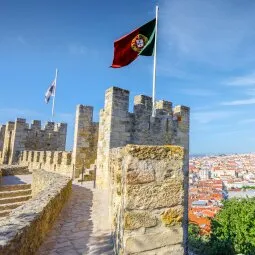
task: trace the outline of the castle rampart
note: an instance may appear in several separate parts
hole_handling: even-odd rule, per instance
[[[1,129],[0,138],[0,148],[2,151],[0,161],[0,163],[6,164],[10,164],[17,163],[19,152],[26,150],[48,150],[52,151],[65,150],[67,128],[67,124],[61,123],[47,122],[44,127],[41,127],[41,122],[35,119],[29,126],[25,119],[18,118],[15,122],[7,122],[6,127]],[[5,139],[1,139],[2,136]]]
[[[32,170],[37,169],[43,169],[51,172],[55,172],[69,177],[73,177],[72,152],[62,151],[29,151],[25,150],[27,151],[21,151],[20,155],[19,156],[19,164],[27,167]]]
[[[124,146],[128,144],[153,145],[164,145],[169,144],[183,146],[188,152],[189,146],[189,108],[184,106],[177,106],[172,108],[172,102],[160,100],[156,102],[156,117],[151,117],[152,109],[152,98],[147,96],[141,95],[136,96],[134,100],[134,108],[133,113],[128,113],[129,101],[129,91],[115,87],[110,87],[105,94],[105,106],[100,112],[99,134],[97,158],[97,186],[107,188],[109,184],[109,170],[109,155],[110,149]]]

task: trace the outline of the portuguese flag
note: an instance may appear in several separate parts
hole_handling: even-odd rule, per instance
[[[155,40],[155,33],[156,19],[154,19],[149,22],[138,28],[114,42],[114,58],[111,67],[115,68],[119,68],[125,66],[129,64],[136,59],[139,55],[146,56],[151,56],[153,55]]]

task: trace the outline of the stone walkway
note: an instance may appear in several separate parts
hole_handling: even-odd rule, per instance
[[[46,237],[37,254],[40,255],[98,255],[113,255],[112,241],[110,233],[110,226],[108,218],[107,192],[98,190],[92,188],[92,182],[86,182],[85,185],[74,183],[72,187],[73,188],[71,197],[63,209],[58,219],[51,230]]]

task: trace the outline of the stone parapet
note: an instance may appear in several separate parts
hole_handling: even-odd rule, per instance
[[[71,178],[73,177],[72,152],[62,151],[22,151],[20,153],[18,161],[20,165],[25,166],[31,171],[35,169],[43,169],[48,171],[51,172],[59,173],[59,174],[67,176]]]
[[[32,174],[27,170],[29,169],[25,166],[15,165],[0,165],[0,171],[2,174],[2,176],[19,175],[25,175]]]
[[[72,184],[70,179],[58,174],[48,172],[41,170],[37,170],[33,172],[33,180],[32,184],[33,198],[21,206],[13,210],[10,215],[0,220],[0,255],[6,255],[21,254],[19,255],[35,254],[45,236],[52,226],[60,211],[70,195]]]
[[[188,165],[186,160],[187,152],[183,147],[175,146],[149,146],[127,145],[127,147],[112,149],[110,153],[110,180],[111,200],[110,205],[111,209],[113,234],[115,238],[115,254],[155,254],[159,255],[168,254],[180,255],[185,253],[187,242],[187,229],[188,225],[187,210],[186,204],[188,199],[187,193],[184,189],[188,183]]]

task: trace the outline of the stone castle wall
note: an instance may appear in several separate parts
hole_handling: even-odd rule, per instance
[[[183,146],[188,152],[189,146],[189,108],[184,106],[177,106],[173,108],[171,102],[162,100],[156,102],[156,117],[151,117],[152,109],[152,98],[147,96],[141,95],[135,97],[134,102],[134,108],[133,113],[128,112],[129,104],[129,91],[115,87],[110,87],[105,94],[105,106],[100,112],[99,133],[97,155],[97,187],[107,188],[109,185],[109,153],[112,148],[121,147],[130,144],[153,145],[161,145],[170,144]]]
[[[82,105],[78,105],[76,109],[75,130],[74,135],[73,158],[73,163],[75,167],[75,176],[78,177],[81,172],[83,167],[88,168],[93,164],[94,164],[96,160],[98,136],[98,123],[93,122],[93,107],[89,106]]]
[[[44,238],[54,223],[66,201],[67,201],[71,193],[72,183],[70,179],[55,173],[51,173],[41,170],[37,170],[33,172],[33,179],[32,186],[33,198],[28,201],[23,205],[13,210],[9,216],[5,217],[0,220],[0,254],[9,255],[18,254],[22,255],[35,254],[43,241]]]
[[[2,146],[2,150],[0,163],[7,164],[11,164],[17,162],[19,152],[26,150],[38,150],[56,151],[65,150],[67,128],[67,124],[61,123],[47,122],[43,129],[41,126],[41,121],[34,120],[30,126],[25,119],[18,118],[15,122],[8,122],[5,127],[5,129],[0,133],[0,150]],[[3,137],[4,132],[4,139],[1,141],[1,137]]]
[[[42,169],[46,170],[50,172],[54,172],[63,175],[67,176],[72,178],[74,174],[74,167],[72,163],[72,152],[62,151],[22,151],[19,156],[19,164],[23,166],[27,166],[29,170]]]
[[[186,163],[187,152],[183,147],[175,146],[149,146],[127,145],[127,147],[112,149],[110,153],[110,165],[111,182],[110,180],[111,201],[110,205],[112,218],[112,226],[115,243],[115,254],[122,254],[183,254],[187,247],[187,236],[188,218],[185,212],[185,205],[188,199],[185,189],[188,184],[188,166]]]
[[[43,169],[62,174],[71,177],[78,177],[82,170],[82,168],[88,169],[96,160],[98,136],[98,123],[93,122],[93,107],[89,106],[77,105],[76,115],[73,152],[64,151],[65,149],[67,125],[62,123],[56,124],[52,122],[47,122],[44,128],[41,128],[41,121],[33,121],[30,127],[24,119],[17,119],[16,122],[8,122],[6,126],[0,126],[0,164],[16,164],[16,163],[27,166],[30,170],[37,169]]]

